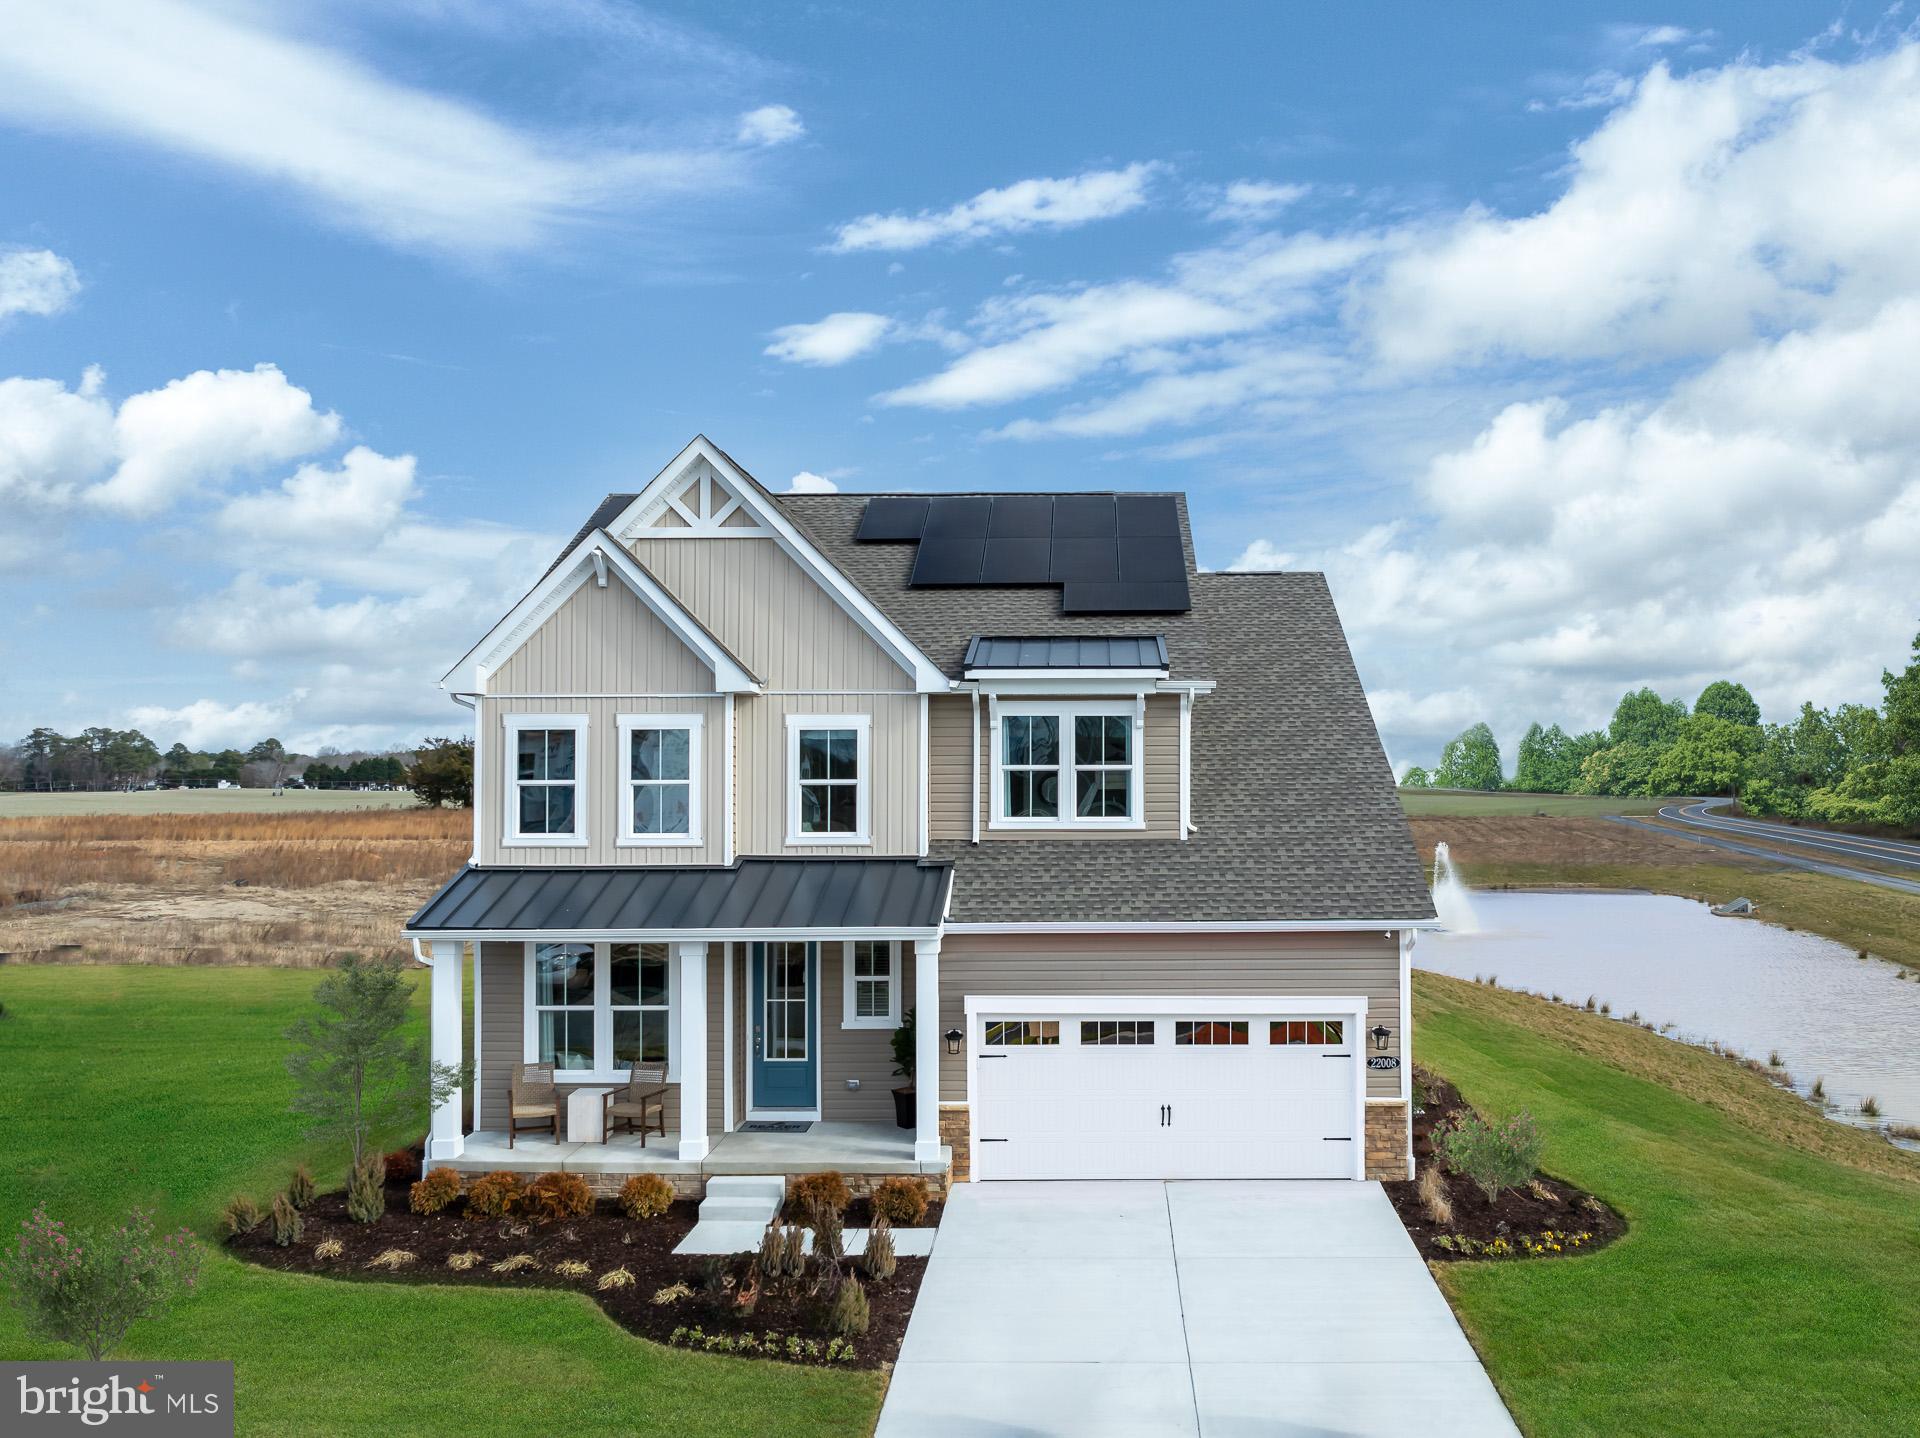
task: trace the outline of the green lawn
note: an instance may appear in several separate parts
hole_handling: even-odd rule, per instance
[[[171,813],[285,813],[305,811],[341,811],[416,807],[417,800],[411,791],[303,790],[289,789],[276,796],[270,789],[220,789],[56,793],[0,792],[0,819],[68,815],[137,815]]]
[[[1483,1112],[1531,1108],[1547,1135],[1545,1168],[1606,1197],[1629,1217],[1631,1232],[1609,1249],[1566,1261],[1442,1267],[1442,1283],[1522,1428],[1531,1435],[1913,1434],[1920,1411],[1920,1163],[1869,1136],[1830,1122],[1731,1063],[1630,1027],[1422,972],[1416,979],[1416,1042],[1423,1062],[1453,1079]]]
[[[1610,815],[1650,815],[1672,800],[1626,796],[1605,796],[1412,789],[1401,788],[1398,792],[1406,813],[1411,817],[1438,816],[1500,817],[1505,816],[1596,817]]]
[[[201,1290],[164,1319],[135,1328],[128,1356],[235,1360],[239,1429],[248,1434],[465,1433],[865,1435],[872,1428],[883,1387],[875,1374],[830,1372],[675,1352],[628,1337],[584,1297],[341,1282],[273,1274],[237,1263],[209,1247]],[[281,1031],[304,1006],[319,975],[307,970],[9,967],[0,970],[0,1152],[0,1233],[9,1234],[37,1200],[61,1218],[113,1218],[137,1201],[211,1236],[220,1204],[236,1190],[267,1198],[299,1157],[336,1182],[344,1153],[314,1151],[288,1112]],[[13,1359],[64,1356],[25,1338],[12,1308],[0,1309],[0,1354]]]

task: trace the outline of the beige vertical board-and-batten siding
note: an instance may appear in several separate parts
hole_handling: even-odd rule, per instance
[[[504,1131],[507,1125],[509,1084],[514,1064],[523,1061],[526,969],[526,946],[522,942],[487,942],[480,945],[481,1027],[477,1079],[481,1104],[480,1120],[487,1130]],[[707,969],[707,1097],[709,1134],[714,1137],[723,1132],[723,1096],[721,1082],[724,1071],[722,978],[721,967],[726,945],[709,945]],[[668,1131],[677,1131],[679,1122],[679,1084],[669,1085],[665,1120]]]
[[[940,957],[941,1029],[967,1028],[964,1006],[966,995],[1213,996],[1367,996],[1367,1027],[1383,1024],[1393,1032],[1385,1054],[1401,1055],[1398,935],[1369,932],[1300,934],[1169,934],[1163,935],[947,934]],[[966,1102],[966,1053],[947,1055],[942,1047],[941,1099],[950,1103]],[[1368,1097],[1399,1097],[1401,1077],[1398,1071],[1369,1071]],[[1365,1035],[1357,1035],[1370,1056],[1375,1052]]]
[[[918,853],[919,785],[918,695],[846,694],[756,695],[742,700],[736,708],[736,749],[741,779],[736,789],[736,849],[741,855],[898,856]],[[869,843],[864,845],[814,844],[787,844],[788,796],[792,778],[788,773],[788,715],[870,715]]]

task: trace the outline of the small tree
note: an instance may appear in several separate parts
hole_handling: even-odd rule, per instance
[[[1449,1171],[1465,1176],[1480,1188],[1491,1205],[1502,1191],[1523,1185],[1534,1175],[1543,1143],[1531,1114],[1524,1111],[1506,1120],[1491,1125],[1472,1113],[1464,1114],[1435,1136],[1436,1146]]]
[[[134,1323],[160,1314],[197,1282],[200,1254],[191,1234],[183,1228],[163,1238],[156,1237],[150,1212],[135,1208],[119,1227],[104,1231],[75,1227],[50,1218],[42,1205],[23,1223],[16,1245],[0,1255],[0,1274],[29,1336],[79,1347],[92,1361],[100,1361],[116,1348]]]
[[[473,792],[473,741],[469,738],[429,738],[422,742],[415,763],[406,770],[405,781],[423,805],[437,808],[447,805],[471,808]]]
[[[408,1016],[412,993],[397,955],[370,959],[347,954],[340,968],[315,986],[316,1012],[302,1017],[287,1029],[286,1036],[295,1046],[286,1063],[296,1086],[291,1108],[310,1117],[309,1136],[348,1140],[353,1172],[363,1167],[371,1136],[447,1100],[465,1081],[464,1069],[429,1062],[423,1042],[405,1039],[400,1031]]]
[[[1439,768],[1433,776],[1434,785],[1442,788],[1492,791],[1502,788],[1502,767],[1497,743],[1489,726],[1483,722],[1470,727],[1445,744]]]

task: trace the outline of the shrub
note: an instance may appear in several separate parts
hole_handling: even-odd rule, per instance
[[[449,1269],[456,1271],[466,1271],[472,1269],[481,1261],[482,1255],[476,1251],[464,1251],[449,1254],[446,1264]]]
[[[804,1274],[806,1263],[804,1232],[798,1225],[786,1227],[783,1231],[782,1254],[782,1270],[788,1277],[797,1279]]]
[[[887,1178],[873,1189],[871,1200],[875,1214],[896,1226],[912,1226],[924,1221],[929,1205],[926,1183],[921,1179],[897,1176]]]
[[[383,1251],[368,1262],[367,1267],[384,1269],[391,1272],[410,1265],[417,1260],[417,1255],[410,1251],[397,1248],[390,1248]]]
[[[764,1232],[759,1250],[755,1260],[755,1269],[762,1279],[769,1282],[776,1281],[783,1273],[784,1230],[778,1226],[770,1224]]]
[[[389,1151],[383,1157],[384,1181],[390,1184],[410,1182],[420,1171],[421,1163],[412,1153],[405,1151]]]
[[[508,1274],[525,1270],[538,1270],[541,1265],[530,1253],[519,1253],[491,1265],[491,1272],[498,1274]]]
[[[595,1284],[597,1291],[608,1291],[622,1289],[632,1286],[636,1280],[629,1268],[622,1266],[603,1275]]]
[[[1489,1124],[1470,1112],[1457,1117],[1452,1125],[1437,1135],[1436,1146],[1450,1171],[1464,1176],[1480,1188],[1491,1204],[1503,1190],[1525,1184],[1536,1168],[1543,1143],[1530,1113],[1524,1111],[1502,1122]]]
[[[304,1224],[301,1214],[284,1192],[274,1198],[270,1213],[273,1242],[279,1247],[289,1247],[301,1238]]]
[[[591,1190],[585,1179],[575,1173],[556,1172],[539,1175],[525,1193],[524,1212],[539,1224],[587,1216],[593,1210],[593,1198]]]
[[[685,1282],[677,1282],[656,1290],[649,1301],[655,1306],[667,1306],[691,1296],[692,1290]]]
[[[409,1192],[409,1204],[411,1211],[417,1214],[430,1215],[442,1211],[460,1195],[460,1177],[452,1168],[441,1167],[432,1170],[424,1177],[411,1185]]]
[[[857,1277],[849,1276],[839,1288],[828,1311],[828,1328],[830,1332],[844,1338],[863,1336],[867,1333],[870,1322],[870,1307],[866,1294]]]
[[[296,1210],[304,1210],[310,1207],[316,1195],[316,1189],[313,1176],[305,1164],[296,1167],[291,1177],[286,1191],[289,1201]]]
[[[78,1348],[96,1363],[114,1349],[135,1322],[158,1315],[197,1284],[200,1254],[191,1234],[183,1228],[164,1238],[156,1237],[150,1212],[135,1208],[120,1226],[106,1230],[77,1227],[50,1218],[41,1205],[21,1225],[17,1243],[0,1254],[0,1286],[8,1289],[29,1336]]]
[[[315,1246],[314,1255],[317,1260],[328,1261],[341,1257],[344,1251],[344,1246],[338,1238],[329,1238],[323,1240]]]
[[[811,1292],[829,1306],[841,1287],[846,1276],[836,1258],[817,1252],[809,1262],[812,1270]]]
[[[495,1171],[474,1181],[467,1192],[467,1215],[477,1219],[504,1219],[512,1216],[522,1205],[524,1191],[523,1182],[519,1174],[509,1171]]]
[[[228,1201],[222,1212],[222,1219],[227,1232],[231,1235],[238,1235],[250,1232],[257,1228],[263,1217],[258,1205],[250,1196],[236,1195]]]
[[[346,1207],[349,1217],[358,1222],[370,1223],[378,1220],[385,1212],[384,1167],[378,1155],[369,1155],[355,1166],[348,1182]]]
[[[1420,1172],[1417,1188],[1418,1197],[1429,1220],[1440,1227],[1449,1227],[1453,1222],[1454,1215],[1450,1198],[1447,1192],[1444,1176],[1440,1168],[1430,1164]]]
[[[1878,1117],[1882,1111],[1876,1097],[1869,1096],[1862,1101],[1859,1112],[1866,1117]]]
[[[674,1200],[674,1190],[671,1182],[659,1174],[645,1173],[632,1176],[623,1185],[617,1199],[619,1208],[629,1219],[642,1220],[657,1217],[666,1213]]]
[[[851,1194],[843,1176],[836,1170],[803,1175],[793,1181],[789,1196],[801,1212],[810,1216],[823,1207],[831,1208],[836,1215],[844,1212],[851,1199]]]
[[[811,1227],[814,1235],[813,1249],[816,1256],[823,1256],[836,1260],[844,1255],[843,1227],[840,1210],[823,1204],[813,1210]]]
[[[1823,1076],[1816,1076],[1810,1091],[1810,1096],[1814,1101],[1824,1102],[1826,1098],[1826,1093]]]
[[[861,1268],[874,1280],[883,1281],[895,1274],[897,1264],[891,1229],[884,1214],[876,1213],[861,1260]]]
[[[584,1261],[577,1259],[564,1259],[555,1263],[553,1271],[560,1276],[570,1278],[579,1278],[587,1276],[590,1272],[590,1266]]]

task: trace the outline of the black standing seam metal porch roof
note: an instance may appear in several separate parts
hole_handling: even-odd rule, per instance
[[[409,934],[582,932],[691,933],[698,931],[931,931],[940,927],[947,904],[953,864],[906,858],[742,858],[732,866],[664,866],[604,868],[463,867],[407,924]]]
[[[966,670],[1032,668],[1036,669],[1169,668],[1169,659],[1164,636],[1052,636],[1012,637],[975,635],[970,639],[963,663]]]

